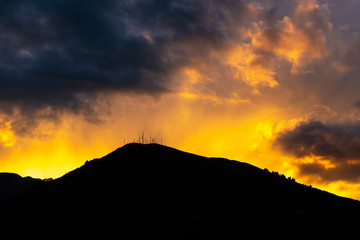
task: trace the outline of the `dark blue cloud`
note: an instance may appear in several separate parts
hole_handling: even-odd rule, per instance
[[[16,108],[23,114],[33,113],[47,108],[53,111],[67,111],[78,113],[87,108],[86,103],[104,91],[121,92],[129,91],[142,94],[158,95],[168,91],[169,82],[174,72],[197,57],[206,55],[209,48],[220,48],[225,46],[228,38],[234,34],[234,22],[239,22],[247,7],[240,1],[200,1],[178,0],[167,1],[153,0],[133,1],[123,0],[91,1],[34,0],[30,1],[20,0],[0,2],[0,76],[0,110],[9,116]]]

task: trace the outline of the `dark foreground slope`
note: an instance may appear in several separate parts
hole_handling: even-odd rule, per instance
[[[302,185],[247,164],[218,158],[207,158],[183,152],[167,147],[155,144],[128,144],[104,157],[90,161],[81,167],[53,181],[36,184],[30,192],[2,203],[7,206],[2,216],[0,239],[162,239],[258,239],[266,237],[281,239],[296,239],[305,238],[310,239],[351,235],[357,232],[356,226],[360,212],[360,206],[358,202]]]

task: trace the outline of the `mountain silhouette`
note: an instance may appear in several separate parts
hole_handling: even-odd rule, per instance
[[[358,216],[360,216],[360,205],[358,201],[337,196],[296,182],[283,176],[256,167],[246,163],[219,158],[208,158],[184,152],[158,144],[143,144],[134,143],[128,144],[101,158],[88,161],[82,166],[53,181],[38,181],[32,184],[30,190],[18,192],[11,197],[0,202],[6,208],[2,211],[0,239],[148,239],[261,239],[265,238],[290,239],[310,239],[340,236],[350,236],[357,232]]]
[[[8,199],[17,195],[20,195],[30,190],[34,184],[39,182],[41,181],[40,179],[36,179],[29,177],[22,177],[17,174],[11,173],[0,173],[0,200],[3,200]]]

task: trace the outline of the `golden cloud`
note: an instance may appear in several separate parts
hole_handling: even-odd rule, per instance
[[[262,86],[273,88],[279,85],[276,77],[277,67],[284,60],[292,64],[291,73],[296,74],[302,71],[307,65],[328,55],[328,51],[326,33],[332,30],[332,25],[329,19],[330,13],[326,4],[320,6],[316,1],[311,0],[307,1],[299,1],[292,16],[285,16],[279,20],[261,20],[252,22],[249,28],[243,30],[243,42],[234,44],[234,47],[230,49],[226,55],[225,63],[234,68],[235,72],[234,77],[241,80],[254,88],[253,93],[259,93],[258,88]],[[253,14],[258,16],[267,9],[256,4],[250,4]]]
[[[292,73],[296,74],[305,65],[315,60],[320,59],[328,54],[327,41],[325,33],[332,30],[332,25],[329,20],[330,13],[326,5],[320,5],[315,2],[317,1],[310,0],[308,1],[300,1],[292,17],[286,16],[272,24],[269,24],[263,21],[257,23],[253,23],[251,28],[248,33],[254,51],[273,56],[275,58],[284,59],[292,64]]]
[[[255,54],[253,49],[250,44],[244,44],[243,46],[239,46],[235,48],[230,51],[227,57],[227,64],[235,68],[236,69],[234,77],[242,80],[249,85],[253,87],[261,86],[274,87],[278,85],[278,82],[274,78],[275,72],[269,67],[261,64],[257,64],[256,61],[259,56]]]

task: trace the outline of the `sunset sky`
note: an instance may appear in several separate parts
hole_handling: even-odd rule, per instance
[[[257,1],[223,0],[196,1],[192,0],[80,0],[76,1],[46,0],[10,0],[0,2],[0,172],[14,172],[21,175],[43,178],[58,177],[94,158],[98,158],[135,139],[143,132],[147,138],[155,138],[157,142],[186,151],[206,156],[224,157],[245,162],[293,177],[300,182],[345,196],[360,200],[360,0],[261,0]]]

